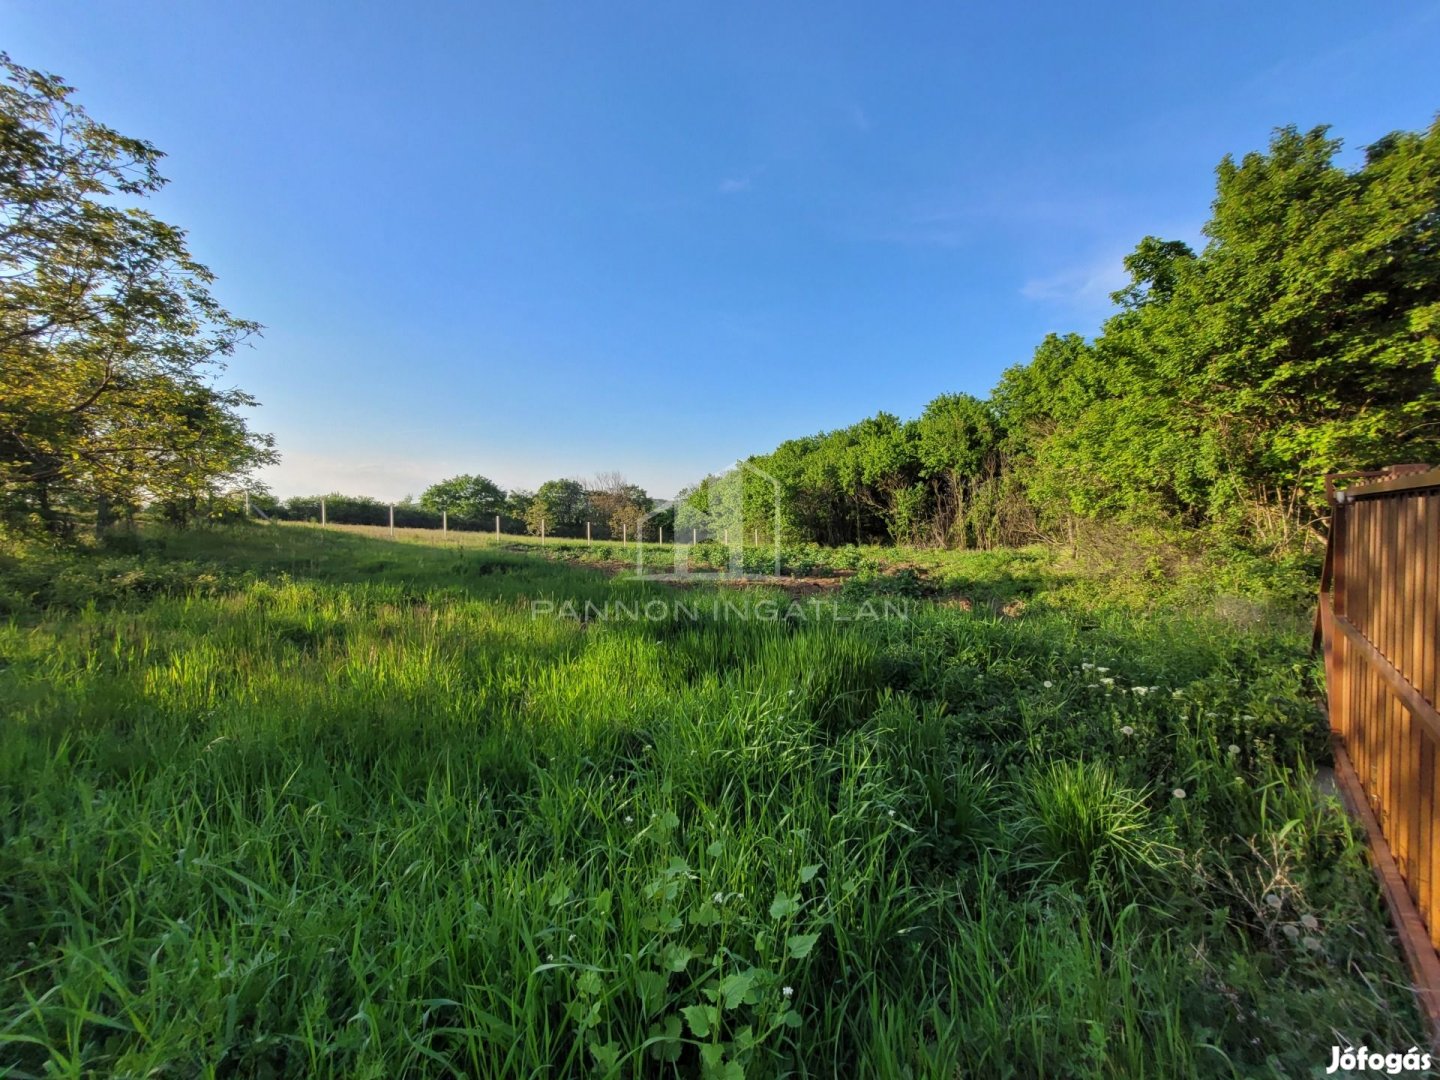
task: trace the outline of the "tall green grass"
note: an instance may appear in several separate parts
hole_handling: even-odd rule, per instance
[[[1423,1037],[1358,841],[1336,803],[1312,783],[1325,740],[1299,620],[1236,618],[1233,608],[1140,611],[1070,590],[1040,593],[1020,617],[921,603],[904,620],[722,619],[686,590],[700,616],[670,621],[532,618],[531,601],[674,600],[663,587],[504,547],[262,528],[150,536],[124,550],[81,555],[10,549],[0,565],[0,1061],[12,1075],[345,1076],[1063,1076],[1298,1075],[1324,1065],[1335,1041],[1407,1048]]]

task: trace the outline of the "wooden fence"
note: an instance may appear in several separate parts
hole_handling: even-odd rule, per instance
[[[1440,1033],[1440,803],[1440,623],[1440,469],[1411,465],[1370,473],[1340,475],[1326,480],[1332,515],[1317,617],[1317,641],[1323,643],[1329,712],[1339,786],[1370,835],[1374,861],[1412,971],[1420,1003],[1435,1032]]]

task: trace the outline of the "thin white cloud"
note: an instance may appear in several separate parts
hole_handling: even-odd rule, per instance
[[[1026,299],[1039,302],[1056,303],[1086,309],[1111,306],[1110,294],[1124,287],[1129,279],[1123,264],[1123,256],[1111,253],[1045,276],[1029,278],[1021,287],[1020,292]]]
[[[723,178],[718,185],[718,190],[721,194],[728,195],[738,194],[752,190],[757,179],[765,171],[763,166],[734,175]]]
[[[876,230],[870,238],[880,242],[904,245],[946,247],[958,247],[974,239],[978,228],[971,214],[944,211],[922,211],[911,214],[900,221],[888,224]]]
[[[1076,222],[1109,223],[1117,217],[1117,208],[1113,201],[1101,196],[1065,198],[1026,195],[1013,192],[981,192],[973,194],[934,192],[922,195],[884,195],[852,210],[853,223],[846,230],[857,240],[901,245],[952,248],[966,245],[998,229],[1030,231],[1045,229],[1074,229]]]

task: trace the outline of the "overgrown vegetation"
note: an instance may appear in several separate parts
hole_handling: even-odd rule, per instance
[[[61,80],[0,61],[0,714],[0,1071],[13,1076],[154,1075],[1245,1076],[1313,1073],[1335,1043],[1406,1048],[1424,1039],[1356,835],[1314,773],[1327,752],[1308,637],[1305,533],[1324,472],[1434,456],[1440,441],[1440,129],[1383,138],[1348,172],[1325,131],[1278,133],[1267,154],[1223,163],[1205,251],[1147,237],[1127,261],[1133,280],[1098,338],[1051,337],[986,400],[947,394],[910,423],[886,414],[783,446],[691,489],[672,511],[617,475],[508,492],[478,474],[449,478],[397,509],[401,527],[454,515],[445,545],[302,527],[107,532],[118,511],[182,523],[234,514],[242,486],[275,517],[316,518],[319,500],[272,501],[248,477],[273,448],[244,424],[245,393],[214,388],[216,364],[257,328],[219,306],[181,231],[123,203],[159,189],[158,150],[89,120]],[[674,589],[623,572],[638,551],[781,581]],[[670,548],[552,542],[589,524],[599,538],[677,526],[698,542]],[[379,500],[331,497],[330,522],[388,523]],[[497,516],[552,543],[476,537]],[[78,521],[99,525],[95,548],[75,542]]]
[[[1133,280],[1114,297],[1121,309],[1093,340],[1051,334],[1028,363],[1008,370],[988,402],[961,393],[937,397],[919,418],[904,422],[885,412],[842,429],[793,440],[750,460],[742,508],[732,508],[729,521],[772,533],[777,513],[783,538],[826,543],[899,542],[982,548],[1068,538],[1081,521],[1206,530],[1270,550],[1302,544],[1321,509],[1325,473],[1440,460],[1440,127],[1440,121],[1424,132],[1395,132],[1367,148],[1362,166],[1350,171],[1335,163],[1341,144],[1324,129],[1277,131],[1267,153],[1222,161],[1203,251],[1147,236],[1124,262]],[[687,494],[692,506],[709,509],[711,479]]]
[[[148,534],[95,554],[10,548],[0,565],[7,620],[0,628],[0,1055],[17,1075],[703,1075],[1068,1076],[1303,1075],[1326,1063],[1332,1042],[1408,1048],[1423,1037],[1360,844],[1339,805],[1313,782],[1326,749],[1303,613],[1240,570],[1204,604],[1137,606],[1043,553],[944,554],[915,576],[1005,598],[1014,579],[1031,582],[1023,610],[918,601],[905,619],[863,618],[866,595],[798,609],[776,588],[722,593],[751,618],[718,615],[706,589],[675,590],[466,536],[441,546],[282,526]],[[694,617],[532,617],[531,601],[675,609],[681,597]],[[899,558],[858,551],[844,558],[885,577]]]

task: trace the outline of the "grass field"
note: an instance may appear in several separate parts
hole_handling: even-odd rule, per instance
[[[529,545],[294,526],[149,534],[85,555],[10,548],[0,562],[0,1063],[14,1076],[1119,1076],[1297,1076],[1323,1071],[1334,1043],[1405,1049],[1424,1040],[1355,830],[1314,779],[1326,747],[1305,611],[1235,583],[1195,582],[1136,605],[1136,582],[1090,581],[1039,552],[903,557],[860,551],[809,571],[854,571],[827,607],[792,608],[783,590],[676,590],[583,564],[620,560],[602,545]],[[660,618],[536,618],[534,600],[654,611]],[[906,601],[905,617],[859,617],[876,596]]]

